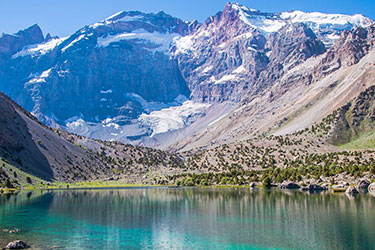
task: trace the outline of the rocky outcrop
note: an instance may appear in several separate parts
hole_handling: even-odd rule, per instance
[[[368,188],[368,191],[373,194],[375,194],[375,182],[371,184],[370,184]]]
[[[359,191],[359,189],[362,190],[368,190],[368,186],[369,187],[371,183],[370,181],[366,179],[362,179],[356,187]]]
[[[311,184],[309,185],[300,189],[303,191],[323,191],[327,189],[317,184]]]
[[[300,187],[299,185],[293,182],[285,182],[279,185],[280,190],[281,189],[299,189]]]
[[[322,62],[314,72],[314,78],[320,79],[325,76],[332,73],[337,70],[342,66],[347,67],[358,63],[369,51],[373,47],[374,43],[374,34],[375,26],[370,26],[366,28],[360,27],[355,27],[351,30],[344,31],[340,38],[333,47],[328,50],[323,59]]]
[[[252,182],[249,184],[250,189],[251,188],[254,188],[258,185],[256,183]]]
[[[355,186],[352,186],[348,187],[346,191],[345,192],[345,193],[350,195],[354,195],[359,193],[356,187]]]
[[[16,240],[14,241],[13,241],[7,244],[7,246],[3,249],[25,249],[29,247],[24,241],[20,240]]]
[[[364,134],[372,131],[375,127],[375,107],[373,104],[375,100],[375,86],[371,86],[364,91],[360,93],[358,97],[357,97],[346,105],[340,108],[337,112],[337,114],[334,119],[330,125],[332,128],[330,135],[328,139],[332,144],[338,145],[349,142],[353,139],[358,137]]]
[[[42,43],[44,40],[43,34],[39,26],[38,25],[34,25],[24,30],[22,30],[12,35],[8,34],[4,34],[0,36],[0,56],[8,57],[14,54],[22,49],[26,46],[28,45]]]

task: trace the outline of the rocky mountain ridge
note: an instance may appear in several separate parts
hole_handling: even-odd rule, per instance
[[[294,113],[284,109],[286,105],[295,108],[289,101],[302,102],[308,94],[301,94],[306,86],[318,86],[319,82],[344,68],[356,65],[371,52],[373,21],[360,15],[351,16],[301,12],[265,13],[234,3],[227,3],[222,11],[209,18],[202,24],[195,22],[186,22],[162,12],[147,14],[135,11],[118,13],[102,21],[86,26],[67,38],[44,37],[36,25],[29,29],[34,36],[27,35],[16,49],[10,49],[9,44],[0,41],[0,47],[9,52],[2,57],[0,76],[0,88],[22,106],[48,125],[63,128],[75,133],[104,140],[114,140],[156,147],[165,147],[171,144],[175,148],[206,146],[210,143],[236,139],[263,133],[274,127]],[[26,30],[13,36],[15,37],[31,32]],[[349,97],[354,98],[358,91],[354,91]],[[278,111],[279,117],[272,116]]]

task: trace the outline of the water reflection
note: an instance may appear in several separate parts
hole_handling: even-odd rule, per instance
[[[286,191],[259,189],[204,189],[189,188],[185,189],[117,189],[95,190],[46,191],[23,192],[16,195],[0,196],[0,228],[17,227],[22,230],[20,235],[39,248],[53,245],[65,249],[141,249],[253,249],[258,248],[313,249],[369,249],[375,245],[375,236],[373,226],[375,219],[375,198],[368,194],[361,194],[352,199],[348,199],[345,194],[332,194],[326,193],[308,194],[297,191]],[[1,238],[9,240],[11,236],[0,233]],[[6,244],[0,240],[0,246]]]

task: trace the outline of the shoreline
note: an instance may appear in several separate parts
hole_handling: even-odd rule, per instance
[[[103,182],[97,183],[93,183],[87,182],[89,183],[64,184],[41,186],[28,186],[22,189],[20,188],[0,188],[0,194],[14,194],[23,191],[46,190],[44,191],[73,190],[82,190],[87,189],[91,190],[98,189],[114,189],[149,188],[200,188],[204,189],[215,188],[221,189],[219,188],[251,188],[249,189],[258,188],[267,189],[272,188],[276,188],[280,190],[299,191],[330,191],[333,193],[344,193],[349,187],[353,187],[356,185],[350,185],[346,187],[342,187],[328,186],[323,189],[318,190],[314,190],[302,189],[306,186],[302,186],[298,188],[280,188],[281,184],[268,186],[268,187],[260,184],[254,185],[249,184],[247,185],[220,185],[222,184],[217,185],[201,186],[202,185],[190,186],[168,185],[149,185],[143,184],[115,183],[111,182],[107,183]]]

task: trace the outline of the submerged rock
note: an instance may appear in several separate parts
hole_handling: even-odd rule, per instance
[[[5,248],[6,249],[26,249],[28,246],[24,241],[20,240],[17,240],[13,241],[9,243],[8,244]]]
[[[293,182],[285,182],[279,185],[280,190],[281,189],[299,189],[300,187],[299,185]]]
[[[356,187],[352,186],[348,187],[348,189],[344,192],[347,194],[352,194],[350,195],[358,194],[359,193]]]

